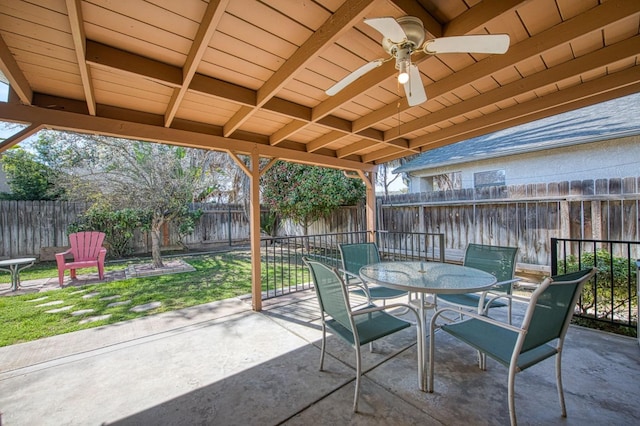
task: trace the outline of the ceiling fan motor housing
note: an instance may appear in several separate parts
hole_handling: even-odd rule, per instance
[[[394,56],[398,49],[409,49],[411,54],[417,47],[421,46],[425,39],[425,33],[422,21],[419,18],[411,16],[404,16],[406,17],[397,18],[396,20],[403,30],[406,36],[405,40],[400,41],[383,38],[382,45],[386,52]]]

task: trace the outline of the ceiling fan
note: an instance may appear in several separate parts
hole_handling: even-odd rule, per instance
[[[403,85],[409,106],[418,105],[426,101],[427,97],[421,79],[418,67],[411,62],[411,55],[420,50],[428,54],[451,53],[476,53],[501,54],[507,51],[510,41],[509,36],[505,34],[489,35],[472,35],[445,37],[425,41],[426,35],[422,22],[419,18],[411,16],[406,16],[399,18],[385,17],[365,19],[364,22],[378,31],[383,35],[382,46],[391,57],[377,59],[362,66],[326,90],[326,95],[333,96],[363,75],[386,62],[395,59],[398,72],[398,82]]]

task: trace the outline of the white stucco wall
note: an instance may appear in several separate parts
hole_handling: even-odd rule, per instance
[[[411,182],[409,192],[429,192],[429,179],[423,179],[431,176],[461,171],[463,188],[474,188],[474,173],[495,170],[505,170],[505,185],[528,184],[590,179],[635,177],[640,176],[640,135],[624,138],[576,145],[489,159],[457,164],[410,173]]]

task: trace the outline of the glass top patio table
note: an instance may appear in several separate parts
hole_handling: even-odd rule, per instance
[[[459,265],[436,262],[415,261],[411,262],[398,262],[394,261],[370,264],[363,266],[360,270],[360,274],[363,279],[386,287],[413,292],[441,294],[467,293],[486,290],[492,287],[496,282],[496,278],[489,273],[472,268]]]
[[[426,304],[425,297],[426,293],[437,294],[468,293],[490,289],[496,282],[496,277],[486,272],[465,266],[438,262],[427,262],[423,261],[405,262],[392,261],[376,263],[363,266],[359,272],[363,280],[387,287],[412,292],[419,293],[418,312],[422,325],[426,325]],[[419,354],[426,354],[426,345],[424,337],[418,345],[419,355],[425,363],[420,367],[419,376],[420,389],[426,392],[426,377],[424,373],[427,359]],[[434,296],[434,302],[431,307],[436,308],[437,301]]]
[[[34,258],[18,258],[14,259],[8,259],[0,261],[0,270],[6,271],[11,274],[11,290],[16,291],[20,286],[20,279],[19,275],[21,270],[25,269],[33,265],[36,259]]]

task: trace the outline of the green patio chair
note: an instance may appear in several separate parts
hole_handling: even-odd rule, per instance
[[[463,316],[470,318],[459,322],[442,325],[439,329],[459,339],[478,350],[482,355],[479,362],[481,369],[486,370],[486,354],[508,368],[508,401],[511,424],[516,426],[516,417],[514,393],[516,374],[556,354],[556,378],[562,416],[567,417],[561,378],[561,356],[565,336],[574,312],[574,308],[585,283],[595,275],[597,270],[593,268],[571,273],[549,277],[542,282],[532,295],[522,323],[519,327],[504,323],[480,314],[464,311]],[[438,316],[447,311],[456,311],[456,308],[442,308],[435,313],[430,322],[430,334],[428,379],[427,390],[433,392],[435,329]]]
[[[323,367],[326,345],[326,329],[328,328],[335,334],[354,347],[356,354],[356,378],[353,411],[357,412],[362,371],[360,346],[364,345],[409,327],[411,323],[388,314],[384,310],[402,306],[414,312],[417,326],[418,360],[418,379],[421,389],[424,375],[424,367],[422,350],[423,346],[423,329],[417,312],[413,307],[402,304],[392,304],[380,307],[370,304],[363,308],[353,311],[349,301],[349,293],[337,269],[303,257],[303,261],[309,268],[316,292],[321,314],[322,330],[322,340],[320,364],[321,372]]]
[[[461,309],[469,309],[473,308],[480,313],[485,312],[490,308],[508,306],[508,313],[509,323],[511,323],[512,311],[512,301],[510,296],[512,291],[512,284],[519,280],[514,277],[518,248],[475,244],[468,244],[465,253],[463,265],[481,270],[490,273],[496,277],[497,283],[488,291],[481,294],[442,294],[437,297],[438,303],[443,302]],[[504,297],[507,303],[498,300]]]
[[[349,286],[357,287],[349,290],[353,293],[366,297],[369,303],[375,300],[382,300],[384,305],[387,299],[393,299],[405,295],[409,295],[407,291],[398,290],[376,285],[370,285],[361,279],[359,273],[360,268],[368,264],[377,263],[381,261],[378,248],[375,243],[355,243],[351,244],[339,244],[342,262],[342,268],[340,271],[344,276],[344,282]]]

